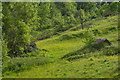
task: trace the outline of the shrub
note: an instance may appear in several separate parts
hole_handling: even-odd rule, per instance
[[[118,54],[118,50],[119,52],[118,48],[112,47],[105,47],[103,51],[103,54],[106,55],[111,56],[109,55],[114,55]]]
[[[83,38],[84,37],[84,33],[79,33],[79,35],[78,33],[79,37]]]
[[[84,42],[88,44],[90,44],[94,41],[95,41],[96,38],[95,35],[92,30],[87,30],[89,31],[85,31],[84,34],[84,39],[85,41]]]
[[[94,33],[94,35],[101,34],[101,31],[97,29],[91,31]]]
[[[7,47],[7,43],[5,39],[4,41],[2,37],[2,59],[3,63],[6,62],[10,62],[9,58],[10,60],[10,58],[7,53],[8,53],[9,49]],[[4,67],[4,64],[3,65]]]

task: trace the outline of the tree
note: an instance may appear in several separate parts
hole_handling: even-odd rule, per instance
[[[83,9],[81,9],[76,13],[77,19],[81,24],[82,25],[82,29],[84,29],[83,24],[86,19],[85,13]]]
[[[50,20],[51,16],[50,11],[50,2],[40,2],[38,11],[38,15],[40,19],[39,21],[40,25],[39,26],[39,30],[47,29],[52,26],[52,21]]]
[[[64,17],[67,24],[76,24],[75,13],[77,12],[76,7],[77,9],[77,4],[73,2],[66,2],[68,3],[63,3],[65,4],[65,8],[64,8],[66,16],[65,14],[65,17]]]
[[[110,8],[111,14],[117,14],[118,10],[118,2],[113,2],[110,4]]]
[[[52,24],[54,28],[57,24],[57,27],[59,24],[59,27],[64,25],[64,18],[61,13],[62,12],[58,9],[57,8],[55,4],[56,3],[51,2],[50,5],[50,7],[51,19],[53,23]]]
[[[37,5],[37,3],[33,3],[23,2],[19,3],[15,2],[10,2],[6,3],[3,3],[3,15],[6,15],[4,16],[3,16],[3,20],[2,20],[4,24],[3,25],[3,32],[5,35],[4,39],[5,38],[7,42],[7,46],[9,50],[10,49],[9,53],[8,51],[9,55],[9,56],[13,57],[14,56],[19,56],[23,53],[24,49],[24,47],[25,47],[30,44],[31,40],[31,36],[30,32],[36,28],[37,24],[36,21],[37,23],[37,10],[35,9]]]
[[[110,14],[110,7],[108,3],[104,3],[101,8],[101,12],[102,16],[109,16]]]
[[[75,14],[77,10],[76,11],[77,5],[77,4],[73,2],[62,2],[60,3],[55,3],[57,8],[57,10],[58,8],[60,12],[61,11],[62,16],[64,16],[65,25],[66,24],[75,24],[76,23]]]
[[[84,10],[82,9],[80,9],[80,21],[82,26],[82,30],[84,28],[83,25],[84,22],[86,17],[85,16]]]

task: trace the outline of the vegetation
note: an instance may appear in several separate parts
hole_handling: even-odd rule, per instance
[[[29,3],[25,2],[20,3],[14,2],[8,2],[2,4],[3,10],[3,24],[2,31],[3,29],[2,36],[2,55],[3,61],[2,65],[3,77],[15,77],[20,78],[29,77],[34,78],[32,77],[43,78],[99,78],[118,78],[119,76],[117,69],[118,69],[118,54],[120,53],[120,49],[118,47],[118,18],[117,14],[118,14],[117,8],[119,3],[115,2],[108,3],[96,2],[89,2],[85,3],[79,2],[58,2],[60,3],[52,2],[39,2],[41,3],[33,2]],[[112,45],[109,45],[106,43],[95,44],[96,39],[108,39]],[[31,73],[35,73],[32,76]]]

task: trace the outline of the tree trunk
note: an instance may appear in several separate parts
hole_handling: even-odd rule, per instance
[[[83,21],[81,22],[82,28],[83,29],[84,29],[83,25]]]

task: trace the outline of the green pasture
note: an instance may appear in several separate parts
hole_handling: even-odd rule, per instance
[[[50,38],[43,40],[36,41],[37,47],[38,48],[42,50],[35,53],[34,51],[35,56],[28,59],[28,57],[15,59],[13,57],[13,62],[11,66],[11,68],[13,64],[18,65],[16,61],[18,60],[18,61],[21,65],[27,67],[21,71],[20,72],[18,68],[17,70],[19,71],[9,71],[9,70],[4,73],[4,77],[9,77],[14,78],[12,77],[19,78],[115,78],[119,77],[118,74],[118,53],[119,55],[118,48],[118,20],[118,16],[113,16],[111,17],[94,19],[90,21],[84,23],[85,29],[82,29],[78,28],[82,25],[78,25],[64,32],[58,34],[61,34],[58,36],[55,35]],[[85,31],[87,31],[89,26],[93,28],[89,28],[89,30],[96,30],[98,31],[94,33],[97,40],[98,39],[107,39],[110,41],[112,45],[103,47],[101,49],[97,50],[90,50],[89,46],[91,46],[83,41],[85,41],[85,39],[79,35],[84,34]],[[31,67],[32,68],[28,69],[29,65],[29,63]],[[69,55],[67,57],[63,58],[65,55]],[[72,30],[76,28],[78,29],[75,31]],[[46,61],[46,63],[42,63],[45,61]],[[23,64],[25,63],[26,65]],[[10,66],[6,67],[7,68]]]

